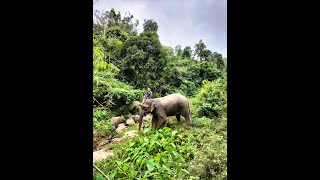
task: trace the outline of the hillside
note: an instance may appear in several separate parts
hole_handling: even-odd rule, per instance
[[[162,45],[157,34],[158,24],[152,19],[144,21],[142,34],[137,32],[138,23],[132,21],[134,15],[124,16],[112,8],[110,11],[95,12],[93,31],[93,79],[94,95],[93,126],[94,151],[98,158],[93,163],[110,179],[227,179],[227,71],[227,58],[223,58],[221,54],[208,49],[201,39],[193,46],[187,46],[183,48],[179,45],[173,48]],[[187,128],[185,119],[181,117],[183,123],[180,127],[177,123],[176,117],[169,117],[165,127],[158,130],[151,128],[151,114],[143,119],[144,128],[141,134],[137,135],[138,126],[137,117],[139,113],[137,104],[142,101],[147,88],[151,88],[154,98],[161,97],[174,93],[180,93],[188,98],[190,105],[192,128]],[[93,168],[93,179],[106,179],[101,173]]]

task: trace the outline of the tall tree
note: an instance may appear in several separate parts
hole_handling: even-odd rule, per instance
[[[166,54],[170,56],[174,56],[174,49],[171,47],[167,46],[163,46],[164,51],[165,49]]]
[[[111,28],[118,27],[129,35],[137,35],[138,31],[137,30],[138,24],[139,26],[139,21],[133,22],[133,18],[134,16],[130,14],[130,12],[125,13],[125,17],[121,18],[121,14],[112,8],[110,11],[103,11],[95,10],[94,13],[94,33],[99,35],[104,36],[106,35],[107,29]]]
[[[179,57],[181,57],[182,53],[181,45],[177,45],[175,48],[175,55]]]
[[[202,39],[197,43],[196,43],[194,47],[195,47],[195,51],[194,52],[196,56],[199,56],[197,57],[201,60],[200,61],[204,59],[205,55],[209,52],[205,51],[206,47],[207,47],[202,40]]]
[[[144,32],[148,32],[152,31],[157,32],[158,28],[158,24],[153,20],[151,19],[147,19],[149,20],[144,20],[144,22],[143,26]]]
[[[191,58],[192,54],[192,50],[190,46],[186,46],[183,50],[182,54],[182,58],[185,58],[183,59],[187,58]]]
[[[160,87],[159,81],[164,74],[162,73],[164,68],[166,67],[166,62],[167,60],[165,56],[166,55],[165,50],[161,45],[159,38],[156,32],[144,32],[137,36],[131,36],[128,40],[124,42],[123,47],[121,53],[121,57],[118,61],[117,66],[122,70],[121,74],[124,78],[123,80],[128,82],[136,88],[142,89],[148,87],[154,89]]]
[[[227,57],[223,58],[223,61],[226,67],[227,67],[227,58],[225,58]]]
[[[212,52],[208,49],[204,49],[202,52],[202,56],[203,60],[209,61],[212,60]]]
[[[131,12],[126,12],[125,15],[119,24],[119,25],[124,31],[128,33],[128,35],[137,35],[138,33],[137,26],[138,28],[139,22],[136,18],[136,20],[134,23],[133,20],[134,16],[131,14],[129,13]]]
[[[210,61],[212,61],[217,64],[217,68],[221,70],[221,69],[225,67],[225,63],[222,57],[222,54],[215,52],[213,53],[212,53],[210,57]]]

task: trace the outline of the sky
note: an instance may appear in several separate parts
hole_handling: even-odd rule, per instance
[[[152,19],[158,23],[158,33],[160,41],[163,45],[175,48],[176,45],[181,45],[182,49],[186,46],[190,46],[194,51],[194,46],[202,39],[209,50],[220,53],[223,57],[227,57],[227,0],[97,0],[99,1],[92,6],[94,10],[109,10],[113,8],[121,13],[121,17],[123,17],[125,13],[129,11],[134,17],[133,19],[139,19],[139,33],[143,31],[143,25],[144,19]]]

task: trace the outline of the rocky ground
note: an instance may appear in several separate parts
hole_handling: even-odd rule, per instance
[[[99,161],[113,155],[113,151],[108,149],[107,145],[111,143],[120,143],[126,141],[135,137],[138,136],[138,122],[139,116],[137,115],[132,118],[130,118],[125,121],[121,120],[121,118],[119,117],[112,117],[111,122],[117,126],[116,132],[118,133],[122,133],[123,131],[123,136],[119,138],[114,138],[111,140],[106,138],[101,140],[100,141],[100,145],[99,143],[94,145],[96,150],[93,153],[93,162]],[[143,118],[144,121],[150,121],[152,116],[148,115]],[[135,130],[129,130],[130,126],[131,127],[134,126]]]

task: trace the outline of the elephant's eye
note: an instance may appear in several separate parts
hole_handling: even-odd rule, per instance
[[[144,107],[143,109],[146,110],[148,108]]]

